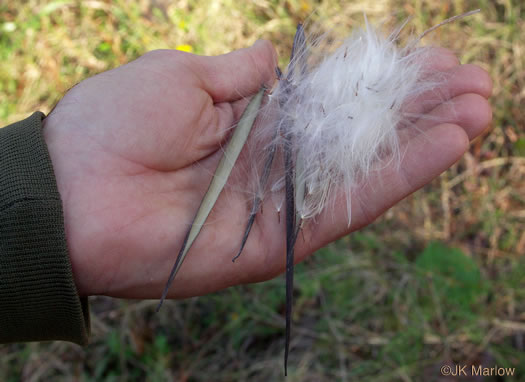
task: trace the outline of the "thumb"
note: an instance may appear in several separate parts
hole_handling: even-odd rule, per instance
[[[201,57],[202,61],[200,67],[200,76],[203,81],[202,88],[209,93],[215,103],[224,102],[232,102],[253,94],[258,91],[264,83],[269,89],[276,79],[275,72],[275,68],[277,64],[277,55],[274,48],[270,42],[266,40],[258,40],[255,44],[250,47],[234,51],[223,55],[208,57]]]

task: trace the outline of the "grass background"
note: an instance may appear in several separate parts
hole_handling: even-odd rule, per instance
[[[440,376],[439,366],[456,363],[516,368],[513,380],[525,380],[525,213],[525,6],[521,0],[389,0],[340,2],[335,0],[261,0],[250,2],[229,0],[51,1],[0,1],[0,122],[5,125],[28,116],[34,110],[48,112],[72,85],[91,75],[124,64],[150,50],[160,48],[176,48],[206,55],[219,54],[252,44],[258,38],[267,38],[276,45],[283,67],[288,57],[296,24],[308,17],[323,27],[347,30],[363,24],[363,11],[374,21],[399,20],[413,15],[412,29],[419,33],[450,16],[481,7],[482,13],[436,30],[426,42],[454,49],[463,63],[476,63],[490,72],[494,81],[492,126],[453,168],[385,214],[376,223],[319,251],[317,255],[297,267],[292,350],[287,381],[417,381],[450,380]],[[154,314],[155,301],[133,301],[92,297],[92,334],[90,346],[83,348],[63,342],[0,345],[0,381],[283,381],[284,317],[284,278],[279,278],[265,283],[234,288],[203,297],[167,303],[159,314]]]

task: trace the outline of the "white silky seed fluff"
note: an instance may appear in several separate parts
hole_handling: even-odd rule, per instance
[[[423,66],[429,52],[428,48],[416,48],[415,43],[402,47],[398,47],[397,32],[385,38],[366,22],[366,28],[358,30],[345,40],[335,52],[327,56],[310,57],[309,62],[318,62],[302,76],[298,67],[294,67],[293,88],[284,105],[277,105],[285,86],[280,85],[273,91],[269,107],[278,108],[274,122],[264,124],[258,134],[263,137],[273,136],[266,130],[283,129],[284,121],[289,120],[286,130],[277,135],[278,145],[282,147],[283,135],[290,134],[296,171],[302,169],[301,173],[295,175],[305,187],[305,198],[295,206],[302,219],[312,218],[321,213],[334,198],[334,192],[345,191],[349,225],[351,216],[351,191],[372,171],[387,164],[399,165],[401,159],[399,129],[410,124],[410,117],[402,111],[406,103],[424,92],[437,86],[436,78],[427,74]],[[285,184],[281,178],[269,185],[276,206],[282,204],[273,194]],[[287,72],[301,60],[297,59],[290,63]],[[299,165],[296,160],[304,160]]]

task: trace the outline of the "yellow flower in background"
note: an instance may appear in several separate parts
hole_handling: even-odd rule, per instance
[[[185,44],[181,44],[176,46],[176,50],[182,51],[190,53],[194,52],[193,51],[193,47],[191,45]]]
[[[303,1],[300,2],[301,10],[306,12],[310,12],[312,7],[311,8],[311,4],[308,2],[303,0]]]

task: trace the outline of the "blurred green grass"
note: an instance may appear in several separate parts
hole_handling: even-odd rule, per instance
[[[361,24],[363,11],[375,22],[413,17],[410,25],[419,33],[448,17],[479,7],[482,13],[435,31],[426,42],[453,49],[464,63],[476,63],[490,72],[494,82],[493,108],[495,117],[490,130],[472,144],[471,149],[458,164],[420,191],[399,204],[371,226],[328,246],[297,267],[290,381],[412,381],[442,380],[438,368],[445,363],[516,367],[515,380],[525,380],[525,240],[525,24],[525,6],[519,0],[449,0],[438,2],[428,0],[352,1],[266,0],[243,2],[230,0],[52,1],[32,0],[0,3],[0,120],[5,124],[21,119],[37,109],[47,113],[68,89],[86,77],[123,64],[154,48],[176,48],[207,55],[219,54],[250,45],[260,37],[274,42],[284,67],[297,23],[305,19],[325,29],[349,30]],[[155,301],[128,301],[97,297],[91,299],[93,326],[92,343],[85,349],[62,342],[0,345],[0,381],[108,381],[119,380],[142,381],[255,381],[282,380],[284,284],[281,278],[261,284],[241,286],[207,296],[167,304],[159,314],[154,314]]]

